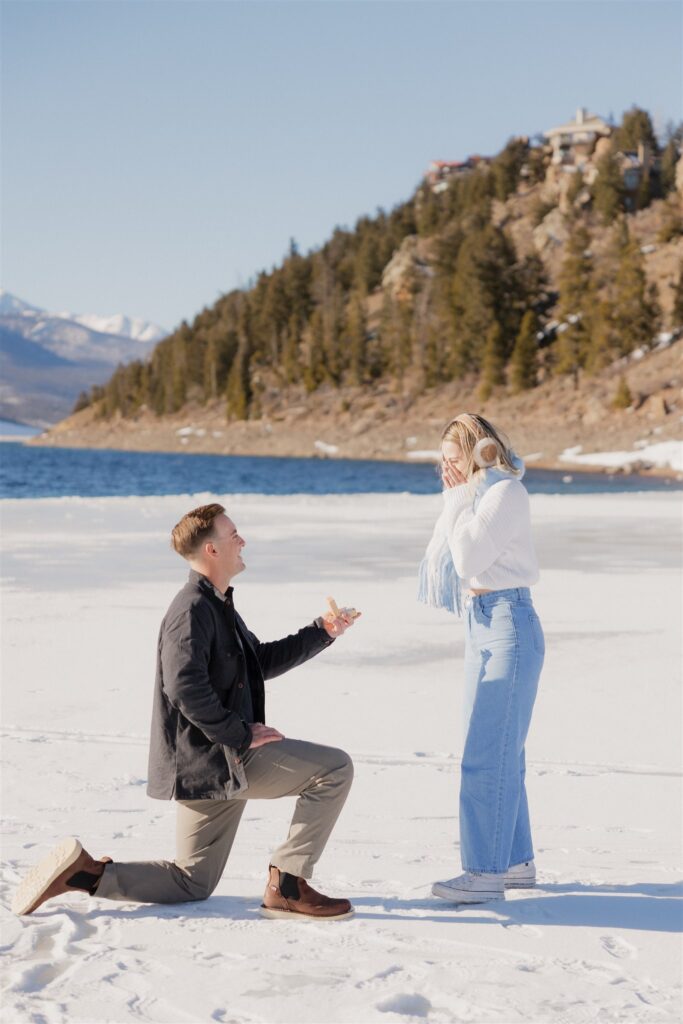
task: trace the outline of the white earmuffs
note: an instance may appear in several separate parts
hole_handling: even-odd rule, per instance
[[[476,444],[473,451],[473,460],[479,468],[488,468],[494,465],[499,457],[499,446],[496,440],[491,437],[483,437]]]

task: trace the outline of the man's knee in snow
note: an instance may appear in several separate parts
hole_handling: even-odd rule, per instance
[[[200,901],[208,899],[211,895],[215,888],[216,883],[212,883],[204,879],[194,878],[188,870],[179,867],[182,877],[182,885],[184,893],[179,900],[181,902]]]
[[[345,751],[339,750],[340,760],[340,766],[334,771],[345,780],[348,786],[350,786],[353,780],[354,774],[354,767],[352,759]]]

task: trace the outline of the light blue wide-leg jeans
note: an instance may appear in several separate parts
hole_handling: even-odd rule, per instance
[[[534,857],[525,784],[525,745],[545,653],[543,632],[528,588],[512,588],[469,598],[465,613],[466,637],[464,711],[465,740],[461,770],[460,809],[460,833],[462,865],[465,870],[503,874],[511,865],[530,860]]]

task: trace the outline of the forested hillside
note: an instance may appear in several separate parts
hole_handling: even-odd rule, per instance
[[[451,380],[474,382],[483,401],[498,390],[514,394],[556,375],[569,375],[576,385],[622,355],[654,345],[658,332],[683,325],[683,277],[680,257],[683,220],[675,176],[683,132],[671,127],[665,144],[658,143],[648,113],[633,107],[595,153],[590,177],[577,167],[559,182],[550,145],[541,140],[512,139],[495,158],[481,159],[436,187],[425,178],[411,198],[388,212],[360,218],[353,229],[337,228],[321,248],[303,255],[294,243],[278,268],[260,274],[247,289],[231,291],[158,344],[149,358],[119,368],[106,386],[81,396],[76,409],[90,408],[99,418],[132,417],[147,409],[162,417],[182,410],[188,404],[223,402],[226,420],[258,419],[276,396],[310,394],[323,386],[372,388],[380,383],[417,395]],[[649,212],[657,220],[657,261],[649,269],[636,227]],[[635,193],[623,171],[624,158],[644,152]]]

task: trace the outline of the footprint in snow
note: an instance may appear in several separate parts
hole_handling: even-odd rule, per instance
[[[432,1008],[432,1004],[427,998],[417,993],[401,993],[386,999],[376,1004],[378,1010],[382,1012],[387,1012],[416,1017],[420,1017],[427,1018]]]
[[[634,959],[638,956],[638,952],[637,948],[625,940],[617,936],[608,936],[600,937],[600,943],[607,953],[616,958],[623,959],[623,958]]]

